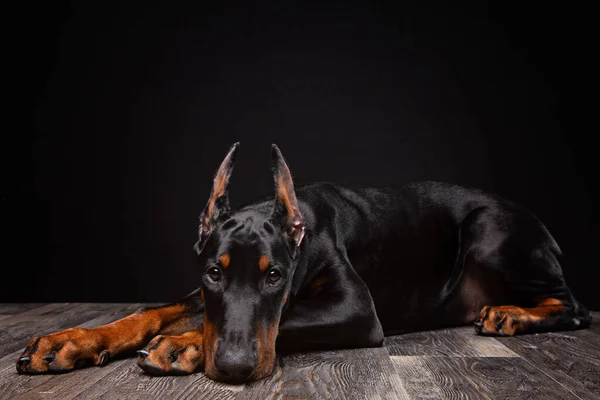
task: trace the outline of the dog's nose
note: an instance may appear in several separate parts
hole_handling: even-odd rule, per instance
[[[247,347],[220,345],[217,349],[215,356],[215,366],[224,381],[230,381],[239,382],[247,380],[255,369],[257,360],[256,348],[256,344],[254,343]]]

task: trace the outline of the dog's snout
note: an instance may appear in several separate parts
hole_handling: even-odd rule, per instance
[[[256,340],[243,346],[232,344],[228,344],[224,342],[219,343],[217,351],[215,355],[215,366],[220,375],[220,379],[227,381],[244,381],[248,379],[256,367],[257,361]]]

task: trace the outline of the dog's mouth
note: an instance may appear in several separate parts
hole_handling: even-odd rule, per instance
[[[228,356],[225,360],[218,347],[223,344],[219,339],[217,331],[211,323],[205,320],[205,333],[204,338],[205,360],[205,373],[210,379],[230,384],[241,384],[266,378],[272,374],[275,368],[276,360],[276,354],[275,345],[279,326],[278,322],[267,326],[259,325],[257,331],[255,344],[253,347],[253,354],[248,354],[244,353],[234,357]]]

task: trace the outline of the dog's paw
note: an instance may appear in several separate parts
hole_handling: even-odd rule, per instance
[[[90,330],[79,328],[73,328],[44,336],[34,337],[29,343],[17,361],[16,366],[17,371],[22,374],[62,373],[70,371],[74,369],[94,365],[103,365],[108,362],[110,355],[103,347],[103,341],[101,335]]]
[[[485,306],[482,310],[479,317],[475,322],[475,332],[482,335],[503,336],[512,336],[519,332],[524,331],[531,322],[532,317],[524,308],[513,306]]]
[[[157,336],[143,349],[138,351],[138,366],[150,375],[183,375],[190,374],[194,372],[204,365],[204,355],[202,343],[202,334],[198,332],[189,332],[179,336]]]

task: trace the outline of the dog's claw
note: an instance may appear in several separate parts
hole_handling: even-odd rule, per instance
[[[478,321],[474,323],[475,330],[477,334],[481,333],[483,326],[483,322],[479,321]]]
[[[55,353],[50,353],[42,358],[44,361],[51,362],[56,358]]]
[[[18,362],[21,363],[27,363],[27,364],[31,361],[31,357],[27,356],[25,356],[20,358],[19,358]]]
[[[137,351],[138,355],[139,355],[143,357],[147,357],[149,354],[150,353],[146,350],[139,350]]]
[[[100,355],[99,362],[99,366],[103,366],[107,363],[110,356],[110,354],[109,352],[105,350]]]

